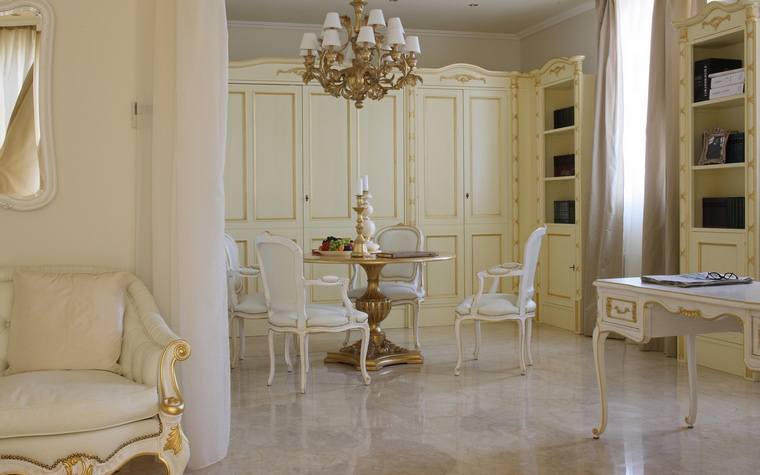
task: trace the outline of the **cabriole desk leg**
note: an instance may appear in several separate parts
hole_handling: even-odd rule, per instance
[[[601,419],[599,426],[592,431],[595,439],[598,439],[605,429],[607,421],[607,404],[605,390],[605,374],[604,343],[610,331],[601,331],[597,323],[593,333],[593,343],[594,357],[596,365],[596,370],[600,393]]]

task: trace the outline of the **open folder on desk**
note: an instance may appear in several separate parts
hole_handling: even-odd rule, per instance
[[[734,273],[721,274],[714,272],[702,272],[676,275],[657,275],[641,276],[641,282],[648,283],[680,287],[693,287],[723,285],[746,284],[753,282],[752,277],[737,277]]]
[[[438,252],[432,251],[416,251],[412,250],[410,251],[394,251],[380,252],[376,254],[377,257],[386,258],[401,258],[424,257],[431,257],[438,256]]]

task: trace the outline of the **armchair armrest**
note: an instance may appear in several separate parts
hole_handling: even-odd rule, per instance
[[[260,277],[261,273],[258,265],[252,265],[249,267],[239,267],[239,274],[243,277]]]
[[[348,297],[347,292],[349,279],[342,277],[327,275],[322,277],[318,280],[305,280],[303,284],[308,285],[337,286],[341,287],[340,291],[344,306],[348,309],[352,320],[355,320],[356,309]]]

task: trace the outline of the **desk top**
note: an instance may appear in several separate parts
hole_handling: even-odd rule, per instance
[[[760,305],[760,282],[754,282],[747,284],[725,285],[682,288],[681,287],[642,283],[640,277],[630,277],[626,278],[599,279],[594,282],[594,286],[612,289],[617,287],[630,289],[640,293],[655,294],[677,294],[697,300],[704,298],[712,300],[718,299],[755,305]]]
[[[421,262],[442,261],[456,258],[455,254],[449,253],[440,253],[436,256],[426,256],[399,258],[381,258],[374,255],[368,258],[356,258],[337,256],[320,256],[308,254],[304,254],[303,261],[307,263],[353,264],[366,265],[382,265],[398,263],[410,263]]]

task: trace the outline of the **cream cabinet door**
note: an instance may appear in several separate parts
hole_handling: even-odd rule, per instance
[[[225,219],[229,228],[239,229],[251,227],[289,229],[302,227],[302,162],[300,113],[301,109],[301,88],[296,86],[241,85],[229,84],[227,149],[224,175],[225,193]]]
[[[418,88],[417,126],[419,186],[418,197],[418,226],[423,227],[430,225],[463,225],[463,119],[463,91],[456,89],[430,89]]]
[[[576,304],[577,299],[576,290],[576,245],[576,225],[553,225],[549,224],[543,242],[540,264],[542,277],[541,282],[541,307],[539,313],[539,321],[573,331],[578,331]]]
[[[464,91],[464,168],[465,224],[505,223],[509,221],[508,142],[508,100],[506,91]]]

